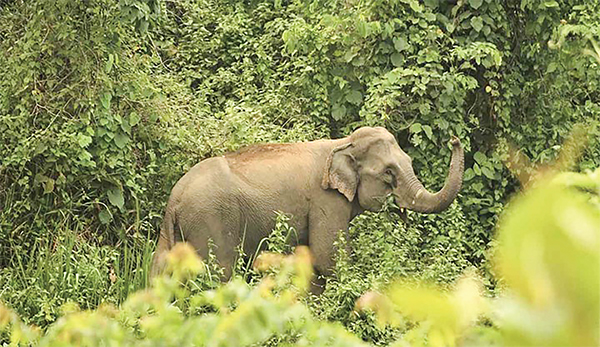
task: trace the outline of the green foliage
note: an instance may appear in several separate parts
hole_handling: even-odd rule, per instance
[[[374,317],[369,315],[358,315],[354,312],[355,302],[362,294],[371,289],[375,290],[384,288],[396,278],[405,277],[441,283],[451,283],[462,274],[464,270],[472,266],[468,258],[467,237],[460,232],[464,226],[464,221],[457,205],[453,204],[444,223],[435,224],[435,218],[427,219],[425,224],[416,224],[415,215],[411,214],[407,226],[394,215],[380,214],[367,214],[357,217],[353,222],[350,231],[350,243],[352,254],[347,254],[344,246],[346,241],[343,237],[338,241],[340,250],[337,258],[334,278],[328,280],[325,292],[319,297],[310,302],[315,314],[325,319],[343,322],[348,329],[366,341],[379,345],[388,344],[400,336],[402,330],[382,327],[376,324]]]
[[[92,309],[103,303],[119,304],[132,292],[145,285],[154,245],[146,242],[142,237],[117,248],[108,246],[98,247],[85,241],[84,237],[76,236],[81,231],[66,225],[61,231],[65,234],[57,235],[49,240],[37,239],[27,253],[16,256],[14,268],[5,268],[0,271],[0,285],[3,289],[2,300],[22,315],[25,322],[44,327],[55,321],[59,315],[61,306],[67,302],[73,302],[83,309]]]
[[[562,345],[591,346],[600,343],[600,249],[599,245],[600,235],[600,168],[593,173],[585,174],[566,173],[540,183],[515,200],[505,212],[499,228],[498,246],[495,252],[495,260],[506,291],[498,298],[490,300],[483,297],[478,279],[472,274],[461,278],[452,294],[430,286],[396,283],[387,288],[387,297],[373,291],[363,295],[357,303],[359,309],[377,311],[380,322],[401,325],[407,318],[423,322],[402,336],[403,342],[412,345],[450,346],[468,344],[483,345],[492,343],[505,345],[534,346]],[[482,314],[493,320],[493,325],[474,326]],[[576,188],[588,190],[590,194]]]
[[[491,300],[482,296],[482,282],[471,270],[461,277],[449,292],[438,286],[420,284],[414,279],[402,282],[396,281],[385,288],[387,296],[370,290],[356,301],[351,319],[362,319],[358,312],[373,311],[377,313],[377,324],[370,333],[381,332],[379,338],[396,345],[437,346],[473,345],[597,345],[600,325],[600,267],[600,169],[588,174],[567,173],[545,180],[515,199],[501,221],[495,258],[506,289],[502,297]],[[194,294],[185,288],[188,281],[206,270],[190,245],[176,244],[167,256],[167,275],[155,279],[151,288],[131,295],[119,308],[104,304],[95,311],[82,311],[74,304],[63,305],[63,316],[44,333],[21,322],[16,314],[0,304],[0,329],[7,331],[13,344],[35,344],[40,346],[118,344],[181,346],[194,345],[219,346],[246,346],[260,344],[359,346],[365,344],[338,325],[316,319],[298,297],[307,289],[313,270],[307,247],[298,247],[293,255],[284,256],[279,253],[262,253],[254,266],[259,271],[278,268],[267,274],[253,287],[237,279],[215,289]],[[340,262],[336,290],[342,290],[348,270],[348,254],[340,247]],[[366,328],[373,316],[362,316],[363,323],[349,328]],[[394,330],[381,330],[388,323],[404,330],[401,336]],[[207,313],[201,308],[207,306],[215,310]],[[322,300],[331,300],[331,290]],[[198,315],[183,312],[203,312]],[[285,229],[285,220],[279,228]],[[349,287],[358,288],[355,282]]]
[[[8,330],[12,343],[31,344],[42,346],[94,345],[187,346],[249,346],[259,344],[271,337],[286,333],[298,336],[291,344],[301,346],[317,345],[338,346],[364,346],[363,342],[343,330],[339,325],[315,320],[306,307],[298,299],[298,290],[280,285],[290,280],[306,286],[313,270],[307,248],[299,248],[294,255],[281,259],[281,269],[277,275],[265,277],[257,286],[251,287],[242,281],[233,281],[217,289],[190,296],[182,282],[202,272],[204,267],[192,247],[186,244],[177,244],[167,256],[167,270],[171,275],[155,279],[151,288],[131,295],[119,308],[107,304],[94,311],[80,311],[76,305],[64,305],[65,314],[41,336],[37,330],[22,323],[13,312],[0,305],[0,329]],[[186,316],[181,312],[183,298],[192,307],[213,306],[216,312],[197,316]],[[278,266],[272,262],[269,266]]]
[[[168,194],[175,181],[197,161],[252,143],[309,140],[346,135],[360,125],[382,125],[390,129],[413,160],[414,168],[428,189],[441,188],[450,158],[449,138],[456,134],[465,146],[465,180],[457,202],[439,216],[410,214],[405,226],[394,216],[367,214],[356,219],[350,232],[352,254],[340,253],[336,274],[322,297],[306,299],[316,318],[339,321],[363,339],[375,344],[386,344],[409,332],[416,342],[428,335],[428,329],[412,329],[411,323],[395,328],[380,328],[373,316],[353,313],[355,300],[370,288],[382,289],[397,276],[430,281],[447,288],[466,268],[478,267],[484,287],[493,293],[501,292],[488,253],[496,224],[510,196],[521,188],[503,163],[515,148],[521,160],[544,165],[556,157],[574,124],[582,123],[590,133],[582,158],[572,169],[582,171],[600,166],[599,33],[599,1],[544,1],[436,0],[318,1],[110,0],[73,1],[9,0],[0,4],[0,268],[1,298],[26,321],[45,328],[58,317],[61,305],[71,300],[87,311],[102,303],[119,304],[133,291],[145,286],[150,255]],[[219,269],[214,259],[206,259],[207,271],[186,283],[186,290],[195,295],[219,287]],[[290,251],[284,240],[294,234],[282,215],[267,247],[276,251]],[[244,264],[237,273],[253,283],[263,279]],[[293,335],[277,335],[267,342],[273,345],[295,342]],[[216,309],[204,306],[190,310],[184,305],[183,312],[214,313]],[[568,176],[560,180],[590,184],[587,176]],[[113,310],[91,314],[99,325]],[[119,328],[112,323],[107,325],[120,338]]]

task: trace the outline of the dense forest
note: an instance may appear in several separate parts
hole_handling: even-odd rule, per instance
[[[0,343],[19,345],[158,345],[165,346],[354,345],[439,346],[472,345],[599,345],[600,327],[600,0],[485,0],[289,0],[0,0]],[[150,280],[149,271],[169,193],[177,180],[197,162],[254,144],[309,141],[347,136],[360,126],[384,126],[411,158],[415,172],[426,187],[438,191],[445,181],[451,156],[450,138],[458,136],[465,150],[464,180],[458,198],[441,214],[408,213],[405,221],[385,207],[381,213],[365,213],[353,220],[350,230],[350,255],[339,246],[334,274],[321,296],[306,292],[311,270],[306,248],[291,249],[284,240],[293,231],[287,215],[280,214],[267,244],[272,256],[256,268],[240,262],[231,281],[222,284],[218,279],[222,270],[213,258],[201,260],[182,243],[169,254],[166,275]]]

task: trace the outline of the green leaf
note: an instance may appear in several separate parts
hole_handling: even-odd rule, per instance
[[[469,4],[472,8],[477,9],[482,5],[483,1],[484,0],[469,0]]]
[[[477,16],[473,17],[472,17],[470,21],[472,28],[478,32],[480,32],[483,27],[483,21],[481,17]]]
[[[453,33],[455,31],[456,27],[453,23],[449,22],[446,26],[446,28],[449,33]]]
[[[118,148],[123,149],[128,144],[129,140],[130,140],[128,135],[122,132],[118,132],[114,138],[114,141]]]
[[[485,35],[487,36],[490,35],[491,31],[491,27],[487,25],[485,25],[483,29],[484,36]]]
[[[51,193],[54,189],[55,183],[54,179],[47,177],[46,178],[43,182],[44,195],[45,194]]]
[[[465,170],[464,175],[464,181],[468,181],[472,179],[475,175],[472,169],[473,168],[469,168]]]
[[[354,105],[358,105],[362,102],[363,98],[361,92],[356,90],[352,90],[351,92],[346,95],[346,100],[350,103]]]
[[[423,8],[417,0],[408,0],[409,5],[412,10],[417,13],[419,13],[423,12]]]
[[[56,180],[56,184],[58,185],[62,185],[66,183],[66,178],[63,173],[60,173],[57,179]]]
[[[119,187],[114,186],[108,190],[107,193],[108,198],[110,203],[120,209],[124,206],[124,198],[122,189]]]
[[[98,215],[99,219],[102,224],[109,224],[112,220],[112,216],[108,209],[103,209]]]
[[[111,102],[112,98],[112,94],[109,92],[105,92],[100,96],[100,100],[102,105],[105,109],[109,109],[110,107]]]
[[[485,154],[482,153],[478,151],[474,154],[474,160],[481,165],[486,162],[486,158]]]
[[[397,51],[400,52],[408,48],[408,43],[405,37],[403,36],[398,36],[393,39],[394,46]]]
[[[356,23],[356,28],[358,32],[361,37],[366,38],[370,33],[370,29],[367,22],[362,18],[359,17],[359,18]]]
[[[121,124],[121,128],[126,134],[130,134],[131,132],[131,126],[128,121],[129,120],[124,120]]]
[[[147,31],[149,26],[149,22],[144,20],[142,20],[141,22],[140,20],[138,27],[138,31],[143,34],[147,33]]]
[[[95,132],[93,128],[89,126],[87,127],[86,128],[86,133],[90,136],[94,136],[95,134]]]
[[[419,133],[422,129],[422,127],[420,123],[415,123],[410,126],[410,132],[413,133]]]
[[[395,84],[396,82],[399,78],[399,74],[397,71],[393,70],[386,74],[388,80],[390,84]]]
[[[91,137],[80,133],[77,137],[77,141],[80,147],[82,148],[86,148],[92,142],[92,138]]]
[[[556,1],[545,1],[543,4],[544,7],[549,8],[555,8],[559,7],[559,3]]]
[[[45,143],[41,142],[39,142],[35,148],[34,150],[34,154],[37,155],[43,153],[48,147]]]
[[[492,179],[494,179],[494,174],[493,170],[487,167],[488,166],[484,166],[480,168],[482,172],[487,178]]]
[[[396,52],[391,55],[391,60],[392,64],[396,67],[401,67],[403,64],[404,58],[402,54]]]
[[[346,108],[344,105],[340,105],[338,106],[334,106],[332,112],[332,116],[334,120],[338,120],[338,121],[344,118],[346,114]]]
[[[347,63],[351,62],[353,58],[357,55],[357,53],[351,50],[348,50],[344,55],[344,61]]]
[[[558,65],[556,62],[552,62],[548,65],[546,73],[551,73],[555,71],[557,69]]]
[[[295,52],[298,41],[297,36],[296,36],[294,31],[290,30],[287,30],[282,34],[282,38],[285,44],[286,49],[288,53],[293,53]]]
[[[438,118],[435,122],[438,127],[442,130],[444,130],[448,129],[449,125],[449,122],[443,118]]]
[[[109,54],[109,56],[105,66],[105,71],[106,73],[110,73],[112,69],[114,61],[114,56],[113,54]]]
[[[433,136],[432,129],[429,125],[423,125],[422,128],[426,135],[430,140],[433,140]]]

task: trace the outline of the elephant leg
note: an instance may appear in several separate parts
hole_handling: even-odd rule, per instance
[[[325,284],[325,278],[330,277],[333,273],[335,265],[335,256],[337,251],[334,246],[340,232],[348,236],[348,226],[350,218],[350,211],[344,211],[348,213],[341,213],[337,211],[329,213],[321,208],[317,213],[309,218],[309,247],[313,257],[313,262],[317,275],[311,287],[312,292],[318,294],[324,290]]]
[[[183,238],[179,241],[186,241],[193,245],[200,257],[205,261],[208,259],[210,251],[213,253],[219,266],[223,268],[223,273],[222,280],[226,281],[230,279],[237,255],[237,247],[239,240],[231,223],[226,220],[221,219],[221,216],[205,213],[203,220],[195,220],[185,224],[194,226],[183,229]]]
[[[226,281],[230,279],[232,275],[238,253],[238,249],[237,246],[240,242],[239,238],[236,233],[232,232],[233,228],[227,226],[219,221],[214,221],[211,226],[215,229],[209,234],[213,235],[214,250],[213,250],[220,267],[223,267],[223,276],[222,280]]]

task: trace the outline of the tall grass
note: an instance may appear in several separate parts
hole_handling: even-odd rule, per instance
[[[67,216],[49,238],[36,238],[35,242],[27,247],[22,247],[20,251],[7,261],[8,266],[0,270],[0,299],[21,314],[25,321],[43,327],[55,321],[61,312],[61,306],[68,301],[76,303],[82,308],[94,308],[104,302],[118,304],[124,301],[129,294],[146,286],[154,247],[153,242],[144,237],[128,235],[122,230],[121,241],[114,246],[104,245],[90,230],[86,229],[84,223]]]

